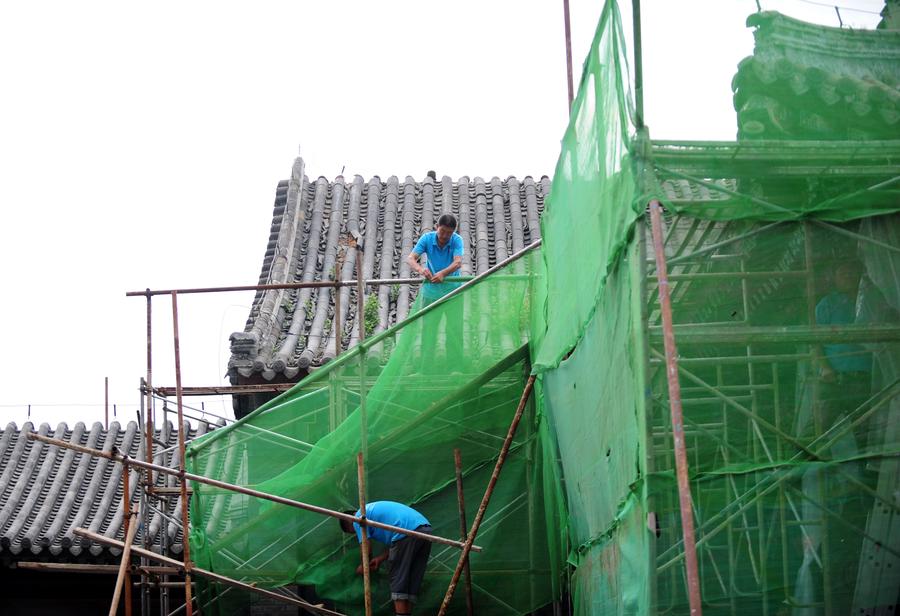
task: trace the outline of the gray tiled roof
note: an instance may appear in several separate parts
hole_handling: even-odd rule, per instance
[[[766,139],[780,138],[837,140],[856,139],[900,139],[900,31],[883,29],[875,30],[858,30],[810,24],[770,11],[750,15],[748,25],[756,27],[754,54],[741,61],[732,84],[735,108],[738,113],[739,138]]]
[[[343,280],[356,279],[355,248],[346,245],[348,237],[358,237],[362,245],[362,275],[364,279],[410,278],[406,257],[423,231],[431,230],[440,214],[450,212],[457,216],[466,251],[461,274],[477,275],[540,237],[539,219],[551,184],[549,178],[437,178],[429,176],[421,180],[374,177],[366,181],[362,177],[308,180],[302,159],[296,159],[290,180],[279,183],[269,241],[259,282],[268,283],[332,280],[339,260],[343,263],[339,273]],[[294,379],[302,371],[335,357],[335,334],[333,330],[334,290],[325,288],[258,292],[244,331],[232,334],[228,371],[234,383],[239,376]],[[367,334],[377,333],[406,317],[419,286],[414,285],[367,287],[364,294],[377,296],[377,326]],[[345,286],[341,292],[341,346],[344,350],[358,343],[356,290]]]
[[[80,526],[119,540],[123,539],[122,464],[28,439],[26,433],[35,431],[31,422],[19,429],[11,422],[0,434],[0,560],[58,559],[65,560],[92,560],[118,554],[119,550],[91,543],[73,534],[73,529]],[[70,428],[63,422],[54,429],[45,423],[36,430],[40,434],[108,452],[114,447],[121,453],[144,460],[144,441],[137,423],[129,422],[124,428],[117,422],[112,422],[107,430],[98,422],[89,428],[80,422]],[[160,545],[165,531],[170,553],[181,554],[182,538],[180,529],[157,512],[150,516],[150,536],[154,545]],[[178,465],[177,433],[168,421],[156,430],[156,437],[162,444],[156,449],[173,448],[166,453],[156,455],[155,463],[172,467]],[[133,468],[130,483],[133,507],[139,503],[139,474]],[[166,499],[168,514],[180,520],[181,499],[174,497]],[[185,434],[192,438],[204,434],[214,426],[202,422]],[[156,475],[156,486],[175,486],[173,477]],[[143,530],[138,530],[136,542],[139,546],[143,541]]]

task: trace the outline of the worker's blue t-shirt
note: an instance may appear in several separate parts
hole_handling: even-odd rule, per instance
[[[827,344],[822,346],[826,357],[833,370],[838,373],[861,372],[871,372],[871,354],[866,351],[865,347],[858,344]],[[847,294],[833,291],[819,301],[815,309],[816,324],[821,325],[846,325],[855,323],[855,309],[854,302]]]
[[[415,254],[420,255],[425,254],[427,258],[427,267],[433,273],[439,272],[451,265],[455,257],[464,255],[463,241],[460,235],[454,232],[451,237],[443,247],[439,246],[437,232],[431,231],[421,236],[413,250]],[[432,301],[441,297],[458,286],[459,283],[444,283],[434,284],[426,282],[423,286],[423,295],[426,301]],[[459,276],[460,270],[458,269],[449,276]]]
[[[406,529],[413,530],[421,526],[430,524],[428,520],[417,511],[403,504],[391,501],[378,501],[366,504],[366,519]],[[403,538],[407,535],[369,526],[367,532],[368,537],[388,546]],[[353,524],[359,542],[362,543],[362,536],[359,524]],[[360,510],[356,510],[356,517],[360,517]]]

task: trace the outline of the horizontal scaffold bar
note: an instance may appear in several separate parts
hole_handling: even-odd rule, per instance
[[[802,326],[708,326],[697,324],[673,326],[678,341],[685,344],[772,343],[875,343],[900,341],[900,327],[893,325]],[[661,343],[663,339],[663,331],[661,326],[650,326],[649,331],[652,343]]]
[[[191,566],[189,570],[190,574],[202,576],[217,582],[266,596],[270,598],[295,605],[312,612],[332,616],[345,616],[342,614],[296,598],[284,595],[224,576],[215,573],[198,567]],[[73,530],[75,534],[105,545],[124,549],[125,543],[80,527]],[[154,560],[176,567],[181,571],[185,571],[184,563],[154,552],[133,546],[130,551],[139,556]]]
[[[313,505],[194,474],[146,462],[114,452],[105,452],[45,436],[29,431],[28,438],[56,446],[134,466],[151,470],[227,490],[332,517],[357,523],[363,526],[370,526],[462,549],[466,545],[462,542],[398,527]],[[473,546],[471,550],[482,551],[481,547]]]

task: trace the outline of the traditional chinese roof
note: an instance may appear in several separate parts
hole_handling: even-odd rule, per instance
[[[755,52],[740,63],[732,84],[735,108],[738,113],[738,139],[880,140],[900,139],[900,31],[887,29],[857,30],[809,24],[774,12],[760,12],[750,16],[746,24],[754,28]]]
[[[272,225],[259,283],[273,283],[334,280],[336,272],[342,280],[356,280],[356,251],[352,239],[359,242],[362,259],[362,278],[367,279],[411,278],[405,259],[422,233],[431,230],[441,213],[456,214],[465,248],[461,275],[478,275],[541,237],[539,221],[550,186],[549,178],[437,178],[429,175],[422,179],[392,177],[315,179],[305,177],[303,159],[296,159],[291,179],[278,184]],[[313,289],[262,291],[256,297],[244,331],[232,334],[229,373],[235,383],[239,377],[281,378],[291,380],[335,356],[334,293],[332,288]],[[367,286],[364,295],[367,335],[379,332],[405,318],[418,290],[418,284]],[[340,293],[341,349],[346,349],[358,343],[357,289],[344,287]]]
[[[75,527],[83,527],[111,538],[123,540],[123,466],[118,463],[29,439],[26,434],[36,430],[30,422],[20,428],[11,422],[0,433],[0,562],[23,560],[102,561],[119,553],[118,549],[92,543],[74,534]],[[124,426],[113,421],[107,430],[98,422],[89,427],[80,422],[71,427],[62,422],[54,428],[45,423],[36,429],[39,434],[107,452],[114,450],[144,460],[144,441],[137,423],[131,422]],[[163,517],[160,509],[176,520],[180,519],[181,501],[177,494],[152,503],[156,510],[150,514],[149,538],[156,547],[165,544],[170,555],[182,552],[182,534],[179,526]],[[156,431],[157,451],[168,450],[155,456],[155,464],[178,466],[177,432],[168,421]],[[140,474],[133,468],[130,478],[132,508],[139,504]],[[196,428],[185,427],[189,439],[204,434],[213,427],[201,421]],[[171,477],[156,475],[156,486],[176,486]],[[137,532],[136,544],[142,545],[144,530]]]

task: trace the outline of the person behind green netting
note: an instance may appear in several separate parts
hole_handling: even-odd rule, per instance
[[[864,346],[857,344],[825,344],[822,348],[819,375],[822,383],[821,392],[827,415],[825,430],[840,415],[854,411],[870,395],[872,362],[871,354]],[[834,289],[818,302],[815,309],[816,324],[838,326],[857,323],[856,312],[857,295],[862,272],[862,265],[852,258],[841,262],[834,268]]]
[[[389,549],[381,554],[370,559],[370,571],[375,571],[386,559],[390,567],[390,583],[391,595],[397,616],[409,615],[420,591],[431,549],[431,541],[384,529],[367,526],[366,533],[368,537],[385,545]],[[390,501],[375,501],[366,505],[365,519],[430,534],[432,529],[428,520],[420,513],[414,509],[401,503]],[[345,519],[339,519],[342,531],[356,534],[358,541],[362,544],[362,532],[359,524]],[[360,518],[361,510],[343,512]],[[356,570],[357,574],[363,574],[363,566],[359,565]]]
[[[457,227],[457,219],[452,214],[446,213],[439,217],[435,229],[422,235],[412,251],[407,257],[407,262],[412,270],[426,278],[421,291],[422,297],[422,307],[428,306],[460,285],[446,279],[459,276],[464,251],[463,239],[455,231]],[[439,309],[444,315],[433,315],[423,323],[421,357],[426,368],[435,366],[436,336],[442,318],[446,319],[446,337],[445,341],[446,361],[456,364],[462,357],[462,301],[458,300],[446,302],[444,307]],[[420,259],[422,255],[426,255],[426,267],[421,266]]]

